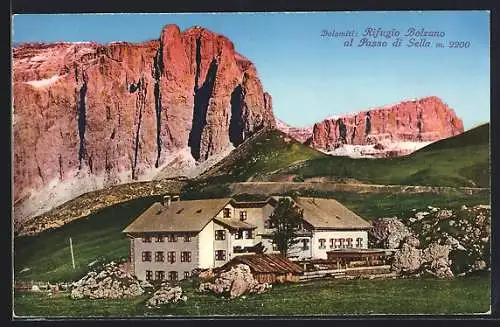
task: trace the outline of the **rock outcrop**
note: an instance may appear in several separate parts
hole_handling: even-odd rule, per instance
[[[103,267],[102,271],[91,271],[78,281],[72,284],[70,297],[73,299],[80,299],[84,298],[93,299],[118,299],[135,297],[144,293],[144,288],[140,281],[129,273],[120,269],[117,264],[111,262]]]
[[[146,306],[150,308],[154,307],[158,307],[164,304],[169,303],[175,303],[181,301],[186,301],[187,297],[183,293],[181,286],[170,286],[167,282],[163,282],[157,290],[153,294],[150,299],[146,302]]]
[[[402,274],[415,275],[426,273],[440,277],[450,278],[456,275],[464,275],[475,271],[488,269],[490,260],[491,216],[490,207],[486,205],[479,205],[469,208],[465,206],[459,209],[443,209],[429,206],[426,211],[415,211],[410,215],[401,218],[410,234],[405,237],[401,245],[394,254],[392,266],[393,270]],[[372,238],[378,235],[382,235],[381,240],[386,240],[391,233],[389,228],[382,228],[388,224],[381,224],[377,219],[374,223],[375,234],[370,234]],[[392,229],[399,239],[401,228],[397,229]]]
[[[489,266],[490,260],[491,232],[491,209],[489,205],[478,205],[471,207],[464,206],[454,209],[445,209],[432,207],[428,207],[426,211],[417,211],[411,216],[406,218],[405,224],[414,234],[419,236],[420,242],[428,248],[431,244],[437,244],[449,247],[449,257],[451,261],[450,267],[455,275],[465,274],[479,270],[486,270]]]
[[[452,247],[448,245],[441,245],[437,243],[432,243],[427,247],[423,249],[418,248],[419,244],[418,239],[409,236],[404,242],[402,246],[394,255],[392,266],[392,270],[402,274],[411,275],[429,274],[441,278],[453,278],[454,275],[450,267],[451,263],[449,256]]]
[[[264,91],[253,64],[237,52],[229,39],[200,27],[194,27],[182,32],[174,25],[167,25],[162,30],[159,39],[137,44],[118,42],[103,45],[91,42],[82,43],[26,44],[13,48],[13,75],[14,199],[17,208],[25,199],[37,203],[37,195],[49,192],[55,205],[79,195],[86,192],[129,181],[151,179],[179,153],[188,153],[194,163],[204,161],[232,146],[237,146],[259,129],[275,125],[271,96]],[[24,213],[24,217],[39,214],[35,209]]]
[[[407,227],[396,216],[391,218],[378,218],[373,220],[372,223],[373,228],[369,231],[370,241],[372,247],[381,247],[391,249],[395,249],[400,247],[402,241],[407,237],[411,235],[411,233]]]
[[[406,101],[396,104],[348,115],[328,118],[315,124],[313,128],[311,144],[314,148],[333,154],[346,155],[352,154],[358,156],[373,156],[377,157],[405,155],[431,142],[457,135],[464,131],[462,120],[456,116],[454,111],[450,108],[437,97],[433,96],[419,99]]]
[[[401,247],[394,255],[392,266],[392,270],[404,274],[409,274],[417,272],[420,268],[423,261],[422,258],[422,250],[418,249],[414,246],[405,242]]]
[[[247,293],[255,293],[259,294],[264,292],[271,288],[271,285],[266,283],[261,284],[254,278],[248,266],[243,264],[237,264],[227,271],[222,272],[216,276],[213,282],[204,282],[199,285],[199,292],[211,292],[218,295],[226,296],[232,299],[243,295]]]

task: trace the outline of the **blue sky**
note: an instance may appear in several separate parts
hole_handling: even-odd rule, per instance
[[[272,94],[275,116],[294,126],[304,126],[332,115],[358,111],[393,103],[406,99],[434,95],[439,97],[456,111],[457,115],[462,118],[466,129],[490,119],[490,108],[489,13],[485,11],[437,11],[433,12],[361,12],[222,14],[141,14],[90,15],[16,15],[13,20],[13,42],[94,41],[101,42],[120,41],[138,42],[158,38],[163,25],[173,23],[185,29],[195,25],[200,25],[230,38],[238,51],[255,63],[265,90]],[[344,38],[326,38],[320,36],[322,30],[346,31],[355,30],[361,35],[367,27],[399,30],[403,35],[408,28],[445,32],[445,38],[426,37],[430,42],[469,41],[469,48],[406,48],[409,37],[405,37],[401,47],[372,48],[358,47],[360,37],[355,39],[352,47],[343,47]]]

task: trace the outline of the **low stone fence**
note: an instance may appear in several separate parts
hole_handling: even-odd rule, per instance
[[[337,269],[318,269],[304,272],[304,274],[300,276],[300,281],[306,281],[314,279],[325,278],[334,278],[338,279],[340,278],[344,279],[352,277],[362,277],[371,279],[375,278],[390,277],[394,277],[398,275],[391,272],[391,265],[379,265],[377,266],[351,267],[347,268]]]
[[[71,283],[64,282],[51,284],[52,283],[41,281],[23,281],[21,282],[14,282],[14,289],[20,291],[43,292],[49,292],[53,293],[62,292],[66,292],[70,290]]]

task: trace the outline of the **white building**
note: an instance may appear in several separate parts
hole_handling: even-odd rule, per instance
[[[270,238],[272,230],[268,220],[278,202],[280,197],[270,197],[264,201],[239,202],[231,198],[179,201],[172,201],[167,197],[163,203],[155,203],[122,231],[127,234],[131,240],[131,259],[134,273],[139,279],[158,280],[164,279],[173,280],[187,278],[194,268],[211,268],[221,266],[236,256],[251,253],[276,253]],[[303,212],[304,222],[298,238],[299,242],[289,250],[289,257],[299,259],[318,258],[327,259],[326,251],[337,248],[367,248],[367,230],[371,227],[369,223],[333,199],[294,197],[293,201]]]

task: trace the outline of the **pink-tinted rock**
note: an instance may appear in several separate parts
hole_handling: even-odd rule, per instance
[[[284,122],[280,120],[276,120],[276,127],[281,131],[289,135],[298,141],[302,143],[306,143],[312,139],[313,131],[313,126],[307,127],[295,127],[291,126]]]
[[[312,146],[318,149],[330,150],[341,144],[364,145],[371,144],[375,145],[382,141],[396,142],[401,141],[410,141],[425,142],[434,141],[460,134],[464,131],[463,123],[448,106],[435,96],[420,99],[402,102],[398,104],[346,116],[327,119],[314,125],[312,139]]]
[[[88,176],[101,176],[103,186],[139,179],[147,179],[164,165],[172,151],[190,146],[193,157],[200,162],[226,149],[230,144],[237,145],[263,126],[275,125],[270,97],[263,89],[253,65],[250,61],[235,51],[233,43],[225,37],[196,26],[183,32],[175,25],[167,25],[162,30],[159,39],[137,44],[118,42],[103,45],[91,42],[85,43],[26,44],[13,48],[14,164],[14,201],[19,203],[33,192],[52,184]]]

